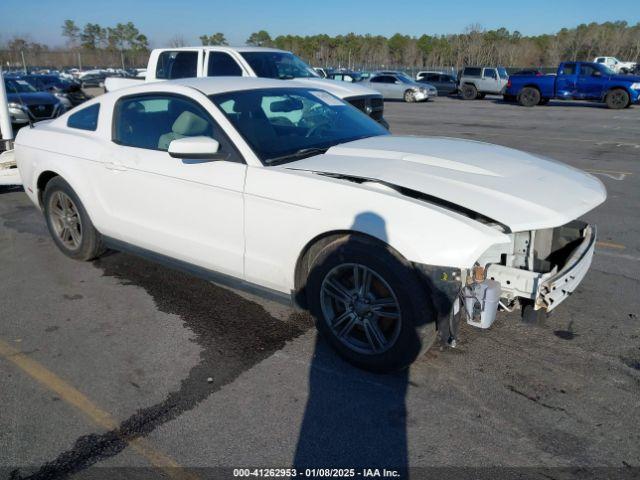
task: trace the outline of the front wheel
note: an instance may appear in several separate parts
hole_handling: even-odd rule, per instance
[[[404,101],[407,103],[412,103],[416,101],[415,94],[415,92],[411,90],[407,90],[404,94]]]
[[[518,96],[518,101],[520,105],[527,107],[531,107],[535,106],[539,104],[541,100],[541,96],[540,92],[537,88],[529,87],[525,87]]]
[[[477,98],[478,92],[475,86],[473,85],[466,84],[462,86],[460,91],[462,99],[467,100],[472,100]]]
[[[344,359],[361,368],[380,373],[388,372],[404,368],[411,364],[421,352],[430,347],[436,338],[435,315],[427,295],[416,273],[408,263],[377,242],[356,236],[345,236],[334,241],[323,248],[312,261],[307,284],[308,303],[319,330],[332,346]]]
[[[60,177],[55,177],[47,183],[43,196],[45,220],[50,233],[57,247],[66,255],[74,259],[86,261],[91,260],[103,253],[104,249],[101,235],[94,227],[84,207],[76,193],[67,182]]]
[[[605,101],[608,108],[613,109],[623,109],[630,105],[630,101],[629,94],[625,90],[619,89],[614,89],[606,95]]]

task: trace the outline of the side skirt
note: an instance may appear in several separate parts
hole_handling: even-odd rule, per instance
[[[200,267],[196,265],[167,256],[109,237],[104,236],[103,239],[105,245],[111,249],[132,254],[160,264],[169,268],[185,272],[202,279],[222,286],[241,291],[258,296],[266,300],[273,301],[290,307],[294,306],[293,295],[281,292],[225,274]]]

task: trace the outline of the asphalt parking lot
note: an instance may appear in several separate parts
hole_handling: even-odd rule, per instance
[[[507,470],[430,470],[426,467],[512,467],[537,478],[619,478],[640,473],[640,155],[640,106],[616,112],[596,105],[553,102],[547,106],[528,109],[489,98],[470,102],[441,98],[425,104],[386,103],[386,116],[395,134],[452,136],[500,144],[549,156],[596,174],[608,189],[608,201],[585,217],[598,226],[600,240],[591,270],[577,292],[540,326],[525,326],[516,313],[501,315],[488,332],[462,326],[458,349],[433,348],[405,373],[380,377],[357,370],[338,359],[317,336],[309,318],[284,307],[223,288],[128,255],[113,252],[92,263],[76,263],[59,253],[48,235],[42,216],[19,189],[0,189],[0,478],[91,478],[94,473],[116,478],[148,475],[171,478],[202,478],[231,476],[223,467],[237,468],[306,466],[411,468],[413,478],[488,472],[496,478]]]

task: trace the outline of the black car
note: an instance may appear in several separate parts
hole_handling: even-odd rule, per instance
[[[81,77],[80,80],[82,88],[95,87],[104,87],[104,82],[107,76],[105,73],[90,73],[92,74],[87,74]]]
[[[4,79],[7,96],[9,113],[11,122],[16,126],[21,126],[31,122],[55,118],[65,112],[65,108],[59,98],[47,92],[39,92],[28,82],[20,78],[14,78],[6,77]]]
[[[456,94],[458,87],[456,78],[451,75],[440,73],[427,73],[416,81],[419,83],[425,83],[433,85],[438,92],[438,96]]]
[[[63,79],[55,75],[26,75],[19,78],[27,81],[35,88],[40,91],[46,91],[60,98],[67,98],[72,106],[76,106],[91,98],[83,92],[79,83],[74,81]]]

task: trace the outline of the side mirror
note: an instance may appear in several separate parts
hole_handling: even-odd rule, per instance
[[[168,150],[169,155],[174,158],[187,159],[212,160],[220,157],[220,146],[218,141],[212,138],[204,136],[195,136],[176,139],[170,142]]]
[[[395,80],[394,83],[395,84],[399,85],[399,84],[403,83],[401,81],[397,80]]]

